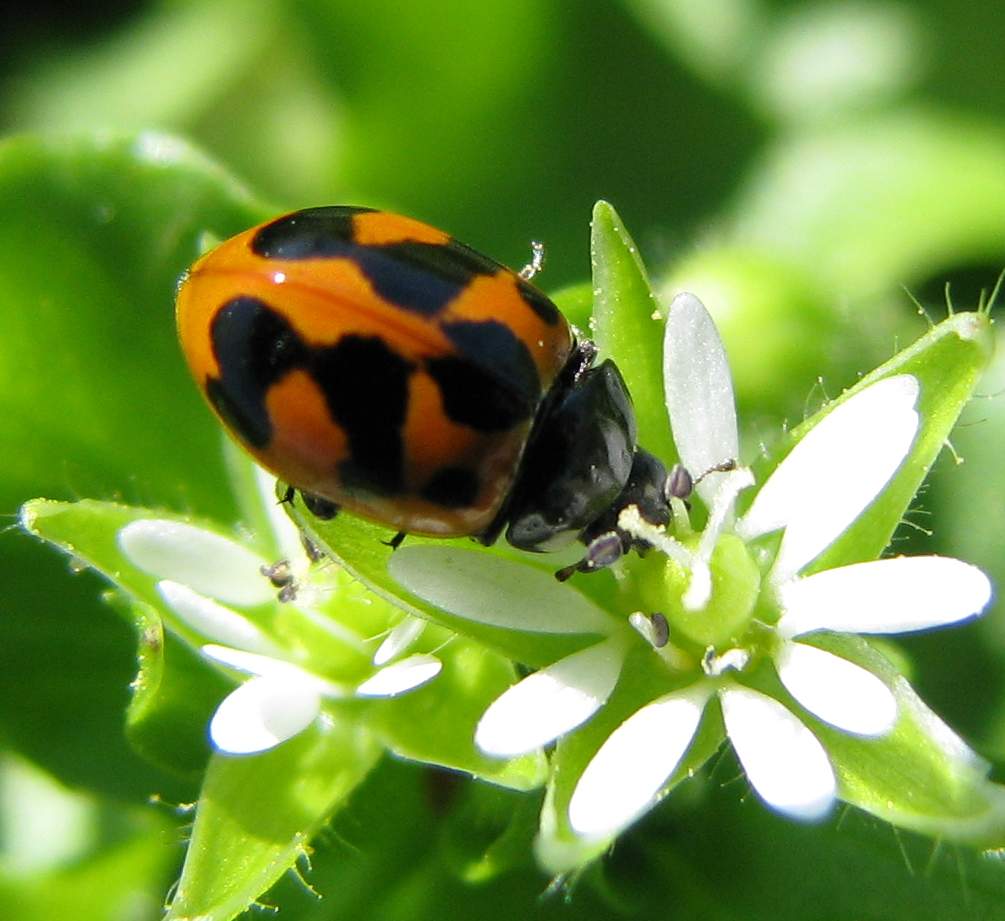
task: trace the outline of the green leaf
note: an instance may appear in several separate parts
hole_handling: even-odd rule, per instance
[[[195,778],[200,777],[209,757],[210,751],[206,735],[206,726],[217,704],[230,689],[230,682],[207,666],[206,661],[173,633],[164,631],[162,621],[156,610],[137,600],[131,604],[131,615],[137,634],[138,673],[131,683],[132,694],[126,714],[126,733],[131,744],[144,757],[165,769]],[[115,606],[128,607],[113,596],[111,603]]]
[[[154,790],[170,802],[194,799],[196,788],[142,760],[123,734],[123,716],[130,702],[130,685],[136,674],[136,639],[131,620],[110,615],[108,606],[100,600],[102,580],[38,542],[13,528],[1,538],[0,567],[10,572],[0,618],[0,727],[5,747],[25,755],[67,785],[132,802],[146,802]]]
[[[934,277],[951,265],[1001,264],[1001,241],[1005,232],[1005,135],[999,125],[969,116],[922,108],[899,108],[873,117],[827,124],[818,130],[784,137],[767,151],[733,206],[735,238],[797,262],[819,279],[823,288],[842,292],[841,303],[869,305],[866,295],[888,292],[902,284]]]
[[[125,524],[140,519],[165,516],[147,510],[87,500],[75,504],[38,500],[25,504],[20,517],[25,529],[71,555],[77,565],[86,564],[107,577],[128,593],[131,603],[114,602],[112,606],[125,616],[137,633],[139,668],[128,709],[127,728],[130,739],[139,751],[157,763],[186,775],[202,768],[209,754],[204,727],[229,685],[219,672],[194,653],[195,642],[185,643],[163,630],[162,617],[167,609],[155,588],[156,579],[138,568],[118,549],[117,534]],[[192,637],[191,631],[177,624],[181,635]]]
[[[917,408],[920,418],[919,430],[906,459],[876,499],[855,521],[806,571],[820,571],[854,562],[876,559],[886,548],[933,464],[992,356],[994,343],[990,319],[985,313],[963,313],[951,317],[930,330],[926,335],[868,375],[813,417],[792,431],[792,443],[796,442],[834,408],[873,383],[898,374],[913,374],[921,384]]]
[[[840,798],[891,823],[939,838],[998,848],[1005,846],[1005,788],[988,780],[989,765],[977,756],[937,715],[930,710],[888,660],[861,638],[844,635],[819,635],[813,644],[857,663],[877,675],[892,689],[898,703],[899,719],[891,732],[879,738],[859,738],[808,718],[827,750],[838,774]]]
[[[101,495],[135,481],[141,493],[178,505],[194,505],[210,513],[233,511],[217,459],[218,430],[181,361],[174,331],[173,305],[176,280],[200,252],[200,238],[207,229],[224,238],[261,218],[266,211],[218,167],[178,140],[152,133],[100,140],[8,140],[0,145],[0,208],[6,217],[0,229],[0,313],[5,320],[5,361],[0,369],[0,404],[6,421],[0,439],[8,459],[3,495],[65,495],[70,489]],[[74,385],[54,389],[54,374]]]
[[[223,237],[258,221],[266,213],[232,177],[183,142],[153,133],[123,136],[105,133],[90,137],[16,138],[0,141],[0,307],[5,337],[0,372],[1,449],[5,458],[0,505],[10,512],[31,496],[140,495],[147,502],[232,516],[233,506],[218,459],[218,429],[185,370],[176,343],[172,305],[177,278],[199,252],[199,241],[206,230]],[[0,726],[7,743],[39,760],[67,782],[138,799],[157,789],[170,799],[184,799],[193,792],[133,757],[120,731],[136,661],[131,631],[100,602],[97,579],[68,572],[64,560],[13,529],[0,536],[0,579],[5,585],[5,616],[0,619]],[[27,681],[37,686],[29,701],[22,692]],[[43,723],[50,725],[44,740],[36,729]]]
[[[702,78],[727,89],[735,86],[737,73],[752,54],[765,32],[765,16],[767,12],[757,0],[719,0],[698,4],[690,3],[685,0],[630,0],[627,5],[656,40],[663,42],[678,61]]]
[[[230,81],[242,71],[253,67],[275,24],[264,3],[226,0],[210,4],[172,5],[154,8],[132,22],[130,27],[97,46],[86,45],[86,51],[75,55],[64,54],[37,61],[32,81],[24,81],[13,102],[18,121],[46,130],[80,131],[91,129],[97,124],[114,125],[120,129],[139,128],[152,124],[182,124],[204,113]],[[219,35],[226,34],[230,40],[221,45]]]
[[[777,15],[758,37],[760,46],[747,64],[751,72],[746,81],[757,108],[775,117],[793,123],[838,122],[866,111],[876,111],[898,101],[927,67],[928,37],[925,33],[926,22],[920,9],[890,4],[851,6],[824,4],[795,7]],[[831,68],[824,61],[841,62]]]
[[[252,756],[232,757],[214,754],[208,770],[183,871],[166,920],[199,919],[203,921],[227,921],[251,906],[258,897],[307,854],[308,842],[376,765],[382,749],[368,733],[331,717],[271,751]]]
[[[600,359],[612,358],[624,377],[635,406],[640,444],[668,464],[676,457],[670,436],[662,384],[663,317],[635,244],[612,206],[601,200],[594,206],[591,240],[591,252],[595,303],[591,331],[600,352]]]
[[[331,185],[340,112],[328,88],[319,86],[315,66],[304,56],[301,37],[292,23],[296,13],[261,0],[216,0],[210,3],[155,4],[136,11],[120,29],[99,43],[89,41],[78,47],[58,47],[58,53],[32,55],[29,72],[18,76],[7,100],[7,112],[19,127],[45,132],[93,131],[96,127],[125,131],[157,126],[199,138],[245,175],[257,176],[262,186],[281,190],[310,202],[318,189]],[[262,69],[260,62],[267,53],[271,66]],[[260,129],[265,121],[273,127],[268,133]]]

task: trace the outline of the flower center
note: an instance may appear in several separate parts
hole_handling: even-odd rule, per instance
[[[668,605],[664,612],[673,636],[684,636],[703,647],[726,648],[740,643],[751,620],[759,594],[761,580],[759,568],[741,539],[731,534],[725,534],[720,537],[709,561],[710,587],[706,602],[701,607],[693,607],[687,603],[688,585],[682,584],[680,567],[670,564],[667,568],[675,571]],[[692,570],[689,576],[694,580],[697,570]]]
[[[695,548],[701,536],[695,535],[679,545],[689,561],[652,554],[643,561],[644,565],[636,568],[636,585],[643,608],[660,613],[668,628],[671,644],[686,647],[699,658],[709,647],[720,650],[743,644],[748,634],[761,591],[761,572],[745,542],[733,534],[722,534],[716,544],[706,565]],[[696,584],[700,579],[704,584],[695,592]],[[701,603],[693,603],[696,595]]]

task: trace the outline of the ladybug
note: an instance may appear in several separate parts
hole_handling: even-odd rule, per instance
[[[624,380],[612,360],[596,364],[596,346],[576,336],[556,306],[524,277],[418,220],[368,208],[332,206],[296,211],[241,233],[201,257],[180,281],[177,298],[177,327],[186,360],[207,401],[234,437],[265,467],[299,491],[310,511],[329,518],[340,509],[398,530],[394,546],[408,533],[445,537],[472,536],[488,546],[505,530],[508,543],[522,550],[549,551],[580,538],[588,547],[583,560],[556,573],[560,579],[609,565],[630,549],[647,547],[616,526],[619,511],[633,503],[654,524],[669,523],[668,473],[661,461],[637,446],[635,413]]]

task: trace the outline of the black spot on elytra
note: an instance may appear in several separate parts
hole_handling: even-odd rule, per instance
[[[518,282],[518,290],[522,298],[541,320],[552,326],[559,322],[561,315],[555,304],[540,291],[521,277]]]
[[[504,431],[531,417],[535,411],[541,395],[540,380],[529,350],[504,324],[495,321],[444,323],[443,330],[457,348],[458,356],[429,359],[427,369],[439,387],[447,416],[453,421],[481,431]]]
[[[274,432],[265,404],[268,390],[292,370],[305,369],[320,387],[333,420],[345,430],[351,456],[340,464],[339,473],[345,485],[383,494],[395,494],[403,488],[403,449],[401,432],[407,410],[408,379],[413,367],[377,338],[345,336],[334,346],[313,348],[306,344],[283,316],[255,297],[238,297],[226,303],[213,318],[210,332],[213,349],[221,371],[220,377],[207,379],[206,390],[210,401],[235,432],[253,448],[266,448]]]
[[[462,292],[476,275],[492,275],[499,271],[500,266],[474,251],[455,243],[445,245],[414,242],[403,242],[379,246],[359,247],[355,259],[377,292],[385,299],[405,309],[427,316],[433,316],[442,310]]]
[[[242,296],[230,300],[219,309],[213,318],[210,329],[212,348],[220,369],[220,378],[208,378],[205,384],[207,394],[212,404],[232,428],[253,447],[261,448],[267,445],[272,435],[272,427],[265,405],[265,397],[270,388],[291,370],[304,364],[308,354],[306,346],[286,320],[262,301],[254,297]]]
[[[251,242],[252,251],[265,258],[296,260],[339,258],[352,260],[382,298],[404,309],[429,317],[437,314],[459,295],[476,275],[495,275],[503,267],[490,259],[454,240],[445,245],[408,241],[383,244],[358,245],[354,240],[353,215],[373,209],[333,206],[303,210],[278,219],[260,229]]]
[[[470,506],[478,496],[479,482],[477,475],[469,469],[458,467],[448,467],[440,470],[432,477],[422,490],[421,494],[423,498],[445,507],[456,508]]]
[[[399,494],[404,486],[402,428],[406,417],[408,398],[408,379],[414,367],[392,350],[380,338],[346,335],[336,345],[315,350],[311,358],[310,369],[324,395],[332,417],[347,433],[351,457],[340,465],[339,472],[345,486],[387,495]]]
[[[356,214],[373,211],[367,208],[347,206],[330,206],[306,209],[284,216],[264,226],[256,233],[251,242],[251,248],[254,253],[265,258],[295,260],[330,257],[343,254],[342,249],[353,243],[353,218]]]

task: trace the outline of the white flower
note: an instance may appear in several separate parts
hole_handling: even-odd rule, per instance
[[[979,569],[959,561],[935,556],[885,559],[801,575],[877,498],[908,455],[918,429],[918,379],[906,374],[880,380],[839,404],[797,443],[759,490],[746,514],[736,521],[735,499],[755,482],[750,470],[735,465],[739,449],[732,386],[725,354],[712,320],[696,297],[681,294],[670,307],[665,346],[665,389],[674,437],[684,467],[701,477],[695,490],[710,511],[702,534],[673,536],[643,521],[633,508],[621,514],[620,526],[665,552],[685,580],[659,620],[637,613],[626,622],[614,619],[577,592],[550,582],[548,574],[511,562],[487,564],[484,554],[426,547],[402,548],[392,560],[391,573],[412,591],[454,613],[482,623],[544,633],[583,633],[601,637],[517,683],[491,705],[477,727],[476,742],[485,753],[513,757],[551,742],[585,724],[608,701],[640,633],[670,674],[694,676],[691,682],[641,706],[605,739],[578,779],[569,804],[568,825],[582,838],[608,838],[649,808],[684,759],[710,701],[717,701],[727,733],[754,791],[772,808],[798,819],[816,819],[828,813],[838,788],[828,754],[810,728],[787,705],[744,683],[747,671],[768,660],[791,696],[815,717],[845,732],[867,737],[887,734],[897,721],[897,700],[882,679],[853,662],[812,644],[814,632],[896,633],[951,624],[979,614],[991,598],[990,582]],[[683,503],[674,499],[676,525],[688,520]],[[724,546],[733,554],[728,567],[716,564]],[[764,536],[782,531],[773,554]],[[453,592],[448,585],[459,575],[468,588]],[[719,595],[730,599],[730,609],[717,608]],[[692,654],[696,644],[706,646],[703,657]],[[487,572],[494,591],[484,590]],[[722,591],[731,580],[737,592]]]
[[[284,554],[283,565],[270,564],[256,552],[224,536],[187,523],[166,519],[139,519],[121,528],[117,540],[124,555],[136,566],[157,578],[156,589],[174,618],[170,623],[208,658],[233,673],[249,677],[221,702],[209,725],[210,738],[217,750],[231,754],[248,754],[270,750],[324,717],[323,700],[393,697],[420,687],[440,673],[441,661],[424,652],[401,657],[420,634],[423,623],[407,617],[394,627],[372,656],[365,638],[316,607],[328,602],[337,603],[337,585],[314,567],[294,526],[271,498],[273,481],[261,473],[259,484],[272,527],[271,544]],[[325,677],[323,656],[292,648],[262,627],[278,614],[299,619],[300,627],[314,630],[341,652],[340,661],[351,662],[350,677],[340,681]],[[287,602],[279,603],[276,589]]]
[[[268,750],[301,732],[322,715],[322,699],[393,697],[417,688],[434,678],[441,669],[441,662],[429,654],[414,654],[376,671],[371,676],[354,686],[343,685],[328,680],[289,661],[216,644],[206,644],[200,648],[205,656],[234,670],[253,676],[222,701],[210,723],[210,736],[217,749],[232,754],[247,754]]]

